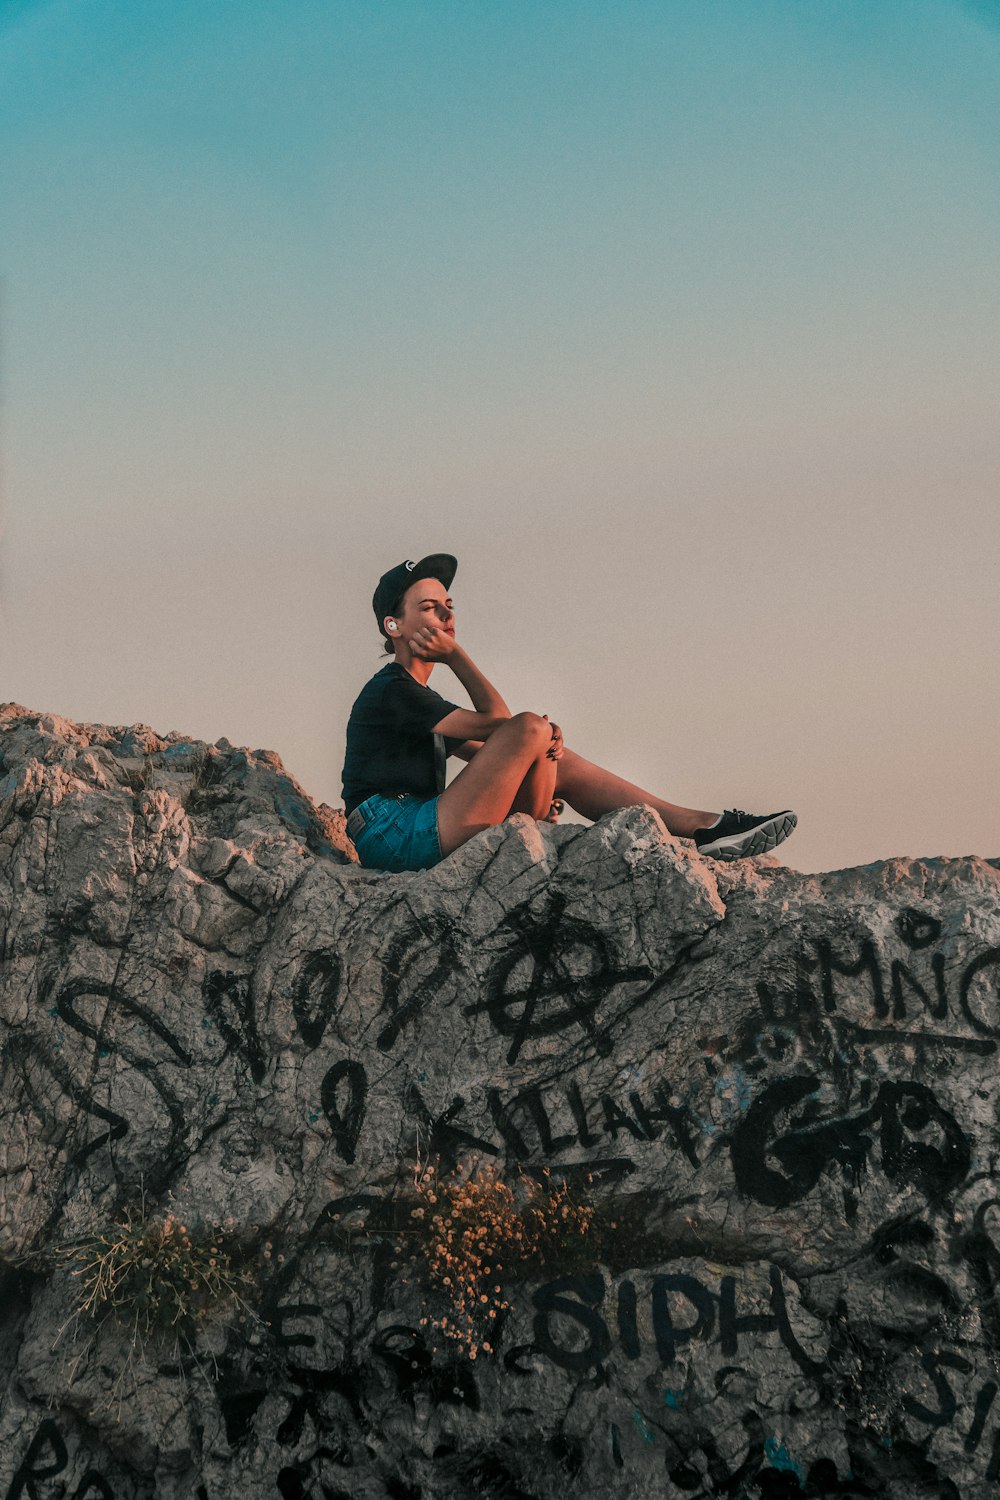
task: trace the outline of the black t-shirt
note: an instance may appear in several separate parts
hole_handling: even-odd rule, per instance
[[[464,741],[433,734],[433,726],[457,707],[427,686],[419,684],[399,663],[389,663],[365,685],[353,706],[348,723],[343,785],[344,808],[348,814],[374,792],[389,796],[407,792],[426,800],[444,790],[444,762]]]

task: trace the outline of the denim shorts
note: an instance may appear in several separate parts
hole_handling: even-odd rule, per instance
[[[396,873],[426,869],[441,861],[442,855],[438,834],[437,797],[424,801],[409,795],[390,797],[375,794],[364,801],[348,816],[346,826],[363,867]]]

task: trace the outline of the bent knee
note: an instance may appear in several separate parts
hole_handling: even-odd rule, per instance
[[[520,737],[527,739],[549,740],[551,736],[551,727],[548,721],[539,715],[530,711],[524,711],[514,715],[508,722],[512,729],[517,732]]]

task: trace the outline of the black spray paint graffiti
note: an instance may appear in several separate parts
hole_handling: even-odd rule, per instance
[[[997,1205],[997,1200],[988,1200],[976,1209],[971,1230],[954,1246],[958,1256],[969,1270],[974,1288],[984,1340],[991,1353],[994,1370],[1000,1351],[1000,1254],[987,1230],[986,1218]],[[959,1402],[945,1373],[949,1369],[967,1378],[971,1368],[963,1355],[945,1350],[936,1341],[923,1347],[921,1365],[933,1385],[938,1401],[937,1409],[930,1408],[924,1402],[908,1398],[907,1409],[912,1416],[934,1428],[952,1425],[959,1408]],[[966,1454],[977,1452],[999,1388],[996,1380],[987,1378],[976,1393],[971,1422],[964,1436],[963,1447]],[[997,1429],[984,1478],[990,1481],[1000,1480],[1000,1433]],[[968,1379],[963,1377],[960,1383],[964,1397],[971,1397]]]
[[[95,1152],[111,1142],[120,1140],[129,1132],[129,1122],[124,1116],[102,1104],[95,1098],[92,1090],[79,1083],[62,1063],[44,1051],[29,1038],[17,1037],[9,1045],[10,1059],[19,1065],[25,1102],[36,1112],[40,1119],[45,1119],[48,1109],[44,1078],[49,1077],[80,1112],[102,1122],[107,1128],[100,1134],[92,1137],[70,1153],[70,1166],[79,1167]]]
[[[327,1026],[335,1012],[340,989],[342,970],[339,958],[335,953],[323,951],[307,955],[293,989],[292,1008],[298,1029],[307,1047],[314,1050],[321,1042]]]
[[[375,1308],[382,1308],[392,1279],[391,1263],[394,1243],[394,1206],[391,1200],[362,1192],[333,1199],[326,1204],[296,1251],[272,1279],[263,1298],[262,1316],[271,1325],[278,1348],[314,1347],[317,1339],[313,1333],[286,1327],[292,1323],[311,1320],[323,1314],[325,1310],[315,1303],[285,1301],[307,1256],[315,1250],[335,1256],[350,1252],[357,1254],[355,1242],[343,1226],[349,1221],[358,1225],[357,1242],[372,1258],[372,1301]]]
[[[162,1074],[165,1066],[191,1068],[195,1062],[190,1052],[159,1015],[112,983],[81,977],[61,987],[53,998],[51,981],[40,990],[39,1003],[78,1035],[93,1043],[99,1058],[116,1056],[143,1075],[161,1100],[170,1124],[155,1166],[147,1172],[147,1185],[156,1192],[171,1171],[187,1124],[179,1098]],[[129,1118],[98,1098],[92,1071],[86,1083],[80,1082],[64,1060],[23,1038],[11,1051],[20,1056],[26,1099],[45,1119],[47,1089],[41,1075],[47,1074],[84,1115],[99,1121],[104,1128],[70,1153],[70,1164],[79,1167],[96,1152],[124,1138],[131,1128]],[[242,1059],[255,1083],[263,1083],[269,1062],[258,1032],[250,975],[217,970],[207,973],[201,989],[206,1010],[230,1053]],[[364,1116],[367,1081],[363,1065],[346,1059],[330,1067],[321,1085],[321,1102],[341,1156],[353,1162]],[[336,1001],[341,969],[335,955],[317,954],[306,964],[292,1004],[302,1036],[309,1046],[319,1045]],[[115,1035],[116,1018],[138,1021],[145,1041]]]
[[[514,938],[493,963],[484,986],[485,998],[466,1007],[466,1014],[487,1013],[499,1035],[511,1038],[507,1061],[514,1063],[528,1038],[552,1036],[580,1029],[600,1055],[607,1055],[613,1043],[598,1012],[603,998],[623,984],[652,981],[653,971],[644,965],[618,965],[610,942],[594,925],[565,915],[565,897],[556,894],[541,920],[532,914],[527,904],[508,913],[497,932]],[[401,932],[391,945],[383,964],[384,1009],[390,1018],[376,1040],[381,1051],[390,1051],[406,1026],[452,984],[461,962],[451,925],[439,917],[429,927]]]
[[[419,1138],[429,1158],[440,1158],[441,1164],[447,1171],[457,1167],[462,1156],[473,1152],[481,1155],[496,1156],[498,1151],[495,1145],[455,1123],[466,1102],[462,1096],[456,1096],[441,1114],[434,1115],[426,1104],[417,1086],[411,1082],[407,1088],[404,1100],[404,1106],[408,1115],[416,1120],[423,1129]]]
[[[510,1376],[531,1376],[530,1357],[539,1355],[576,1378],[605,1384],[612,1376],[611,1357],[618,1351],[627,1362],[652,1354],[666,1371],[698,1344],[716,1349],[723,1363],[714,1376],[720,1396],[730,1379],[749,1376],[758,1339],[776,1337],[803,1375],[829,1394],[840,1354],[857,1352],[839,1330],[844,1317],[837,1311],[827,1340],[799,1333],[791,1318],[784,1272],[772,1263],[766,1267],[766,1302],[755,1296],[752,1310],[741,1304],[741,1283],[731,1274],[708,1280],[685,1272],[651,1276],[639,1286],[632,1275],[619,1281],[609,1304],[608,1286],[599,1272],[560,1278],[538,1288],[533,1296],[532,1342],[503,1351],[503,1333],[496,1338],[499,1355]],[[332,1392],[348,1402],[363,1422],[360,1371],[364,1361],[360,1343],[353,1343],[335,1369],[289,1366],[288,1406],[273,1436],[279,1445],[292,1446],[309,1437],[312,1459],[291,1463],[282,1470],[281,1494],[306,1495],[311,1464],[320,1453],[335,1467],[348,1461],[336,1438],[343,1419],[324,1403]],[[744,1459],[724,1461],[710,1433],[695,1417],[682,1438],[660,1427],[670,1476],[683,1493],[725,1494],[734,1477],[768,1473],[777,1445],[752,1409],[742,1415],[749,1445]],[[470,1367],[461,1363],[442,1365],[417,1328],[396,1322],[374,1334],[369,1351],[395,1375],[398,1396],[412,1405],[418,1393],[434,1405],[465,1405],[478,1410],[480,1400]],[[907,1383],[901,1393],[901,1411],[914,1422],[935,1430],[953,1423],[960,1410],[957,1388],[974,1367],[965,1354],[917,1343],[916,1352],[928,1389]],[[266,1389],[261,1385],[252,1391],[232,1389],[220,1397],[231,1445],[247,1442]],[[361,1213],[369,1225],[388,1224],[389,1204],[359,1194],[328,1205],[313,1231],[319,1235],[335,1230],[339,1220]],[[974,1409],[964,1434],[964,1452],[971,1454],[980,1442],[997,1393],[996,1382],[988,1379],[968,1402]],[[891,1265],[899,1248],[926,1239],[928,1227],[903,1221],[872,1245],[878,1264]],[[838,1480],[836,1465],[826,1458],[810,1465],[810,1483],[832,1487],[830,1494],[865,1493],[863,1481]],[[292,1304],[282,1309],[292,1320],[321,1314],[320,1307]],[[995,1438],[986,1477],[1000,1477],[1000,1438]],[[855,1471],[872,1473],[868,1456],[850,1446]],[[286,1345],[312,1345],[311,1336],[281,1331]],[[624,1466],[621,1433],[611,1432],[617,1466]],[[636,1424],[646,1443],[653,1442],[653,1433],[637,1415]],[[893,1462],[903,1464],[905,1443],[899,1442]],[[776,1484],[783,1468],[773,1470]],[[947,1305],[946,1291],[937,1299]]]
[[[665,1129],[670,1143],[695,1168],[699,1163],[696,1146],[697,1124],[687,1107],[672,1102],[667,1084],[658,1081],[645,1097],[637,1089],[628,1093],[628,1107],[608,1093],[599,1094],[596,1110],[585,1102],[579,1085],[571,1079],[560,1089],[533,1086],[505,1099],[497,1088],[488,1089],[487,1102],[490,1114],[505,1145],[515,1158],[525,1161],[536,1155],[555,1156],[574,1148],[592,1149],[623,1135],[642,1144],[659,1140]],[[560,1124],[573,1126],[556,1134]]]
[[[976,1368],[967,1357],[957,1351],[941,1348],[936,1340],[918,1346],[919,1365],[928,1386],[926,1394],[904,1389],[901,1408],[913,1420],[934,1431],[951,1427],[963,1411],[971,1409],[971,1418],[962,1440],[962,1451],[970,1457],[976,1453],[984,1435],[986,1424],[998,1391],[997,1381],[986,1378],[973,1398],[969,1377]],[[1000,1479],[1000,1430],[996,1430],[984,1473],[984,1480],[994,1482]],[[959,1390],[955,1389],[955,1375]]]
[[[223,971],[210,971],[203,982],[203,996],[208,1014],[215,1023],[229,1051],[237,1053],[247,1064],[254,1082],[260,1084],[266,1075],[267,1061],[258,1035],[250,976]]]
[[[332,1065],[324,1076],[321,1086],[321,1105],[332,1131],[336,1147],[343,1160],[349,1164],[354,1162],[365,1114],[367,1091],[367,1074],[362,1062],[344,1059]]]
[[[942,1107],[927,1086],[914,1082],[886,1082],[880,1086],[874,1103],[851,1116],[825,1118],[819,1098],[820,1079],[809,1074],[778,1080],[766,1088],[731,1135],[730,1148],[737,1187],[744,1194],[772,1207],[785,1207],[802,1199],[815,1187],[827,1167],[839,1166],[857,1182],[878,1139],[883,1173],[892,1181],[910,1182],[931,1199],[939,1198],[957,1186],[968,1173],[971,1155],[969,1140],[952,1115]]]
[[[500,1034],[513,1037],[507,1058],[514,1061],[529,1036],[548,1036],[580,1027],[602,1054],[612,1045],[597,1015],[601,999],[620,984],[651,981],[651,971],[643,966],[617,967],[607,939],[590,925],[565,916],[565,899],[556,897],[543,921],[533,922],[527,907],[514,909],[503,925],[519,939],[489,970],[485,999],[466,1007],[466,1014],[487,1013]],[[429,1004],[455,966],[447,925],[439,925],[437,951],[427,943],[427,934],[402,933],[394,942],[384,964],[385,1007],[392,1017],[377,1038],[382,1051],[392,1048],[405,1025]],[[665,1124],[674,1142],[695,1166],[697,1133],[689,1127],[689,1113],[658,1089],[653,1099],[644,1101],[633,1090],[628,1107],[606,1095],[599,1102],[604,1117],[598,1129],[613,1139],[622,1131],[638,1140],[654,1140]],[[306,1046],[317,1047],[336,1008],[343,973],[337,955],[318,951],[306,959],[293,992],[293,1013]],[[824,1011],[837,1010],[837,978],[867,977],[877,1015],[891,1014],[873,945],[867,939],[857,960],[842,959],[826,940],[819,941],[817,960],[801,959],[799,1006],[813,1002],[809,976],[818,969]],[[489,1111],[508,1149],[521,1160],[531,1154],[524,1121],[537,1136],[540,1150],[553,1155],[571,1143],[566,1132],[554,1135],[540,1093],[528,1090],[507,1102],[493,1089],[488,1098]],[[340,1153],[349,1162],[356,1156],[368,1083],[360,1064],[339,1062],[323,1082],[322,1101]],[[258,1078],[265,1067],[248,998],[248,980],[240,975],[213,975],[212,994],[227,993],[242,1023],[238,1031],[230,1022],[224,1031],[227,1041],[240,1047]],[[892,961],[893,1018],[905,1017],[904,991],[919,996],[936,1019],[946,1003],[943,954],[931,955],[935,994],[899,959]],[[909,908],[898,919],[899,934],[914,953],[926,949],[941,936],[937,919]],[[977,980],[992,968],[1000,953],[991,949],[968,963],[960,985],[963,1009],[974,1018],[971,1000]],[[577,1144],[589,1149],[598,1142],[583,1110],[576,1084],[569,1084],[565,1099],[574,1118]],[[769,986],[758,985],[766,1020],[781,1019]],[[995,1041],[960,1037],[959,1043],[976,1051],[994,1052]],[[844,1022],[851,1031],[870,1040],[882,1040],[884,1034]],[[438,1120],[441,1127],[449,1124],[459,1106],[455,1103]],[[476,1149],[496,1150],[476,1135]],[[905,1034],[892,1031],[884,1039],[906,1040]]]
[[[93,1043],[97,1060],[115,1055],[144,1076],[158,1095],[169,1120],[169,1132],[148,1179],[151,1189],[168,1178],[186,1124],[179,1097],[161,1075],[163,1066],[190,1068],[194,1059],[173,1032],[148,1007],[130,997],[117,986],[104,981],[79,978],[59,988],[53,1003],[51,982],[40,991],[40,1003],[78,1035]],[[123,1138],[131,1128],[128,1118],[97,1100],[93,1070],[86,1086],[78,1081],[64,1061],[29,1044],[23,1049],[23,1056],[48,1073],[82,1113],[101,1121],[108,1128],[79,1146],[70,1156],[71,1165],[80,1166],[99,1149]],[[115,1020],[129,1016],[140,1023],[146,1040],[142,1051],[134,1040],[115,1036]],[[44,1101],[32,1090],[30,1069],[25,1067],[24,1080],[29,1099],[42,1111]],[[97,1002],[101,1014],[98,1020],[86,1015],[84,1002]],[[149,1054],[159,1042],[166,1052],[158,1058]]]
[[[783,1446],[768,1434],[761,1415],[751,1407],[740,1414],[737,1424],[744,1434],[744,1452],[724,1459],[717,1436],[717,1418],[699,1422],[687,1416],[682,1436],[660,1429],[666,1448],[666,1494],[681,1493],[697,1500],[726,1496],[733,1500],[806,1500],[871,1500],[885,1492],[878,1480],[873,1488],[862,1474],[868,1469],[862,1454],[848,1441],[849,1474],[839,1479],[836,1461],[829,1458],[814,1459],[807,1472],[792,1462]],[[746,1373],[740,1366],[728,1366],[715,1373],[716,1398],[733,1396],[730,1387],[737,1387]],[[615,1469],[626,1468],[622,1430],[612,1421],[609,1434],[610,1457]],[[656,1441],[656,1434],[637,1410],[633,1410],[634,1439],[644,1446]],[[940,1500],[951,1500],[945,1491],[940,1491]]]
[[[40,1493],[36,1486],[37,1482],[50,1480],[66,1471],[69,1466],[69,1458],[66,1444],[55,1422],[51,1419],[44,1419],[40,1424],[26,1451],[7,1491],[5,1500],[40,1500]],[[114,1500],[114,1489],[96,1468],[88,1468],[82,1475],[74,1489],[69,1491],[65,1481],[60,1488],[60,1493],[67,1496],[67,1500]],[[46,1484],[45,1493],[50,1493]]]
[[[324,1398],[332,1393],[346,1401],[360,1420],[362,1414],[357,1395],[356,1383],[350,1374],[340,1369],[315,1369],[311,1367],[288,1365],[284,1376],[295,1389],[288,1397],[289,1403],[287,1411],[275,1432],[275,1440],[284,1448],[301,1442],[308,1419],[317,1437],[329,1435],[331,1424],[324,1414]],[[337,1460],[343,1462],[343,1457],[329,1454]]]
[[[986,1341],[995,1358],[1000,1359],[1000,1254],[987,1231],[986,1220],[991,1210],[998,1206],[996,1200],[989,1200],[976,1210],[972,1229],[965,1239],[962,1248],[966,1262],[971,1270],[979,1301],[980,1315]]]
[[[808,1352],[790,1320],[783,1272],[774,1264],[767,1266],[768,1310],[749,1312],[740,1309],[738,1282],[732,1275],[721,1275],[715,1290],[697,1276],[681,1273],[653,1276],[644,1291],[652,1334],[652,1353],[666,1372],[697,1343],[715,1347],[722,1361],[747,1360],[758,1337],[775,1334],[803,1375],[826,1399],[838,1386],[838,1364],[854,1365],[858,1347],[847,1337],[846,1310],[840,1303],[830,1326],[829,1344]],[[749,1441],[746,1456],[734,1469],[723,1460],[709,1426],[703,1430],[692,1412],[681,1439],[659,1424],[652,1428],[637,1410],[634,1423],[647,1445],[660,1433],[666,1442],[668,1475],[680,1490],[701,1495],[742,1494],[750,1478],[770,1472],[782,1497],[802,1493],[801,1488],[787,1489],[787,1474],[794,1467],[809,1494],[883,1494],[880,1482],[884,1461],[878,1432],[860,1426],[847,1434],[853,1474],[839,1481],[836,1466],[829,1458],[813,1462],[807,1477],[766,1433],[752,1408],[741,1417]],[[643,1357],[638,1288],[630,1276],[619,1281],[614,1311],[606,1309],[608,1287],[599,1271],[554,1280],[535,1291],[533,1342],[511,1348],[503,1357],[508,1372],[527,1378],[533,1371],[525,1361],[538,1354],[578,1378],[605,1385],[611,1377],[616,1346],[629,1362]],[[952,1424],[961,1410],[961,1395],[975,1366],[965,1354],[942,1349],[936,1339],[914,1345],[928,1390],[906,1383],[900,1393],[900,1412],[934,1431]],[[968,1401],[972,1416],[963,1436],[963,1452],[976,1452],[1000,1386],[988,1377]],[[905,1480],[912,1462],[925,1479],[933,1468],[923,1456],[927,1447],[900,1439],[892,1452],[893,1473]],[[727,1362],[714,1372],[717,1392],[724,1395],[729,1380],[749,1376],[751,1367]],[[992,1483],[1000,1478],[1000,1431],[996,1432],[984,1478]],[[617,1468],[625,1467],[621,1430],[611,1423],[612,1458]],[[894,1228],[903,1242],[931,1232],[924,1226],[903,1222]],[[906,1278],[911,1294],[915,1266],[907,1264]],[[763,1468],[767,1459],[781,1459],[773,1472]],[[896,1335],[896,1359],[907,1335]],[[940,1298],[947,1305],[950,1294],[946,1287]]]
[[[872,1473],[863,1450],[847,1437],[848,1473],[840,1478],[835,1460],[822,1457],[811,1462],[807,1472],[792,1462],[781,1444],[769,1435],[760,1414],[751,1408],[738,1417],[746,1441],[743,1457],[724,1458],[710,1423],[700,1423],[682,1442],[668,1435],[667,1478],[673,1488],[695,1500],[722,1496],[737,1500],[794,1500],[872,1500],[887,1493],[879,1473]],[[727,1383],[738,1383],[744,1373],[738,1366],[716,1372],[717,1395],[727,1395]],[[612,1454],[618,1468],[624,1465],[615,1453],[615,1437],[612,1433]],[[910,1477],[897,1460],[897,1479]],[[951,1500],[946,1490],[940,1490],[938,1500]]]
[[[367,1425],[362,1401],[363,1370],[371,1353],[391,1371],[400,1398],[412,1406],[421,1392],[436,1404],[464,1405],[479,1410],[479,1394],[467,1362],[456,1356],[434,1359],[419,1328],[398,1324],[373,1331],[395,1279],[390,1261],[397,1252],[393,1202],[364,1192],[333,1199],[323,1208],[302,1244],[275,1275],[265,1293],[261,1315],[271,1327],[274,1344],[286,1360],[292,1351],[315,1351],[317,1319],[328,1329],[333,1318],[342,1338],[334,1368],[290,1362],[283,1363],[286,1407],[271,1436],[280,1447],[294,1447],[310,1434],[313,1441],[325,1444],[322,1453],[332,1464],[349,1465],[349,1456],[340,1444],[329,1445],[343,1425],[335,1403],[327,1410],[328,1397],[347,1403],[360,1425]],[[334,1306],[297,1300],[292,1289],[310,1257],[316,1254],[356,1258],[360,1250],[372,1258],[371,1308],[361,1323],[356,1299],[348,1295]],[[235,1449],[261,1436],[257,1430],[261,1405],[273,1388],[273,1368],[265,1362],[257,1373],[236,1370],[231,1359],[216,1363],[216,1393],[230,1446]],[[309,1462],[286,1464],[277,1480],[280,1493],[293,1496],[306,1494],[311,1462],[322,1454],[320,1448],[312,1448]]]
[[[775,1331],[802,1372],[816,1378],[826,1369],[825,1361],[816,1361],[804,1349],[791,1326],[780,1268],[768,1265],[769,1312],[746,1313],[739,1311],[736,1277],[723,1274],[716,1293],[694,1276],[683,1274],[653,1276],[648,1292],[656,1355],[663,1368],[675,1363],[679,1350],[697,1340],[712,1341],[717,1327],[720,1352],[724,1359],[738,1358],[741,1339]],[[603,1366],[613,1347],[612,1333],[603,1311],[607,1288],[603,1274],[596,1272],[559,1278],[537,1289],[533,1298],[535,1310],[532,1344],[516,1346],[505,1355],[505,1366],[517,1373],[528,1374],[522,1362],[527,1354],[538,1353],[563,1369],[580,1375],[592,1371],[602,1381],[605,1377]],[[636,1360],[642,1355],[637,1312],[637,1291],[634,1281],[626,1278],[619,1283],[615,1323],[620,1346],[627,1359]],[[566,1324],[575,1329],[567,1339]]]
[[[422,1332],[407,1324],[394,1324],[380,1330],[371,1345],[372,1353],[382,1360],[394,1375],[398,1394],[413,1407],[418,1392],[425,1392],[435,1404],[463,1406],[475,1411],[481,1409],[479,1393],[468,1362],[458,1355],[436,1363]]]
[[[100,1043],[102,1039],[102,1030],[82,1016],[78,1009],[78,1002],[85,996],[106,998],[115,1010],[133,1015],[142,1021],[148,1029],[163,1041],[181,1065],[190,1068],[192,1059],[190,1054],[160,1019],[147,1007],[129,997],[113,985],[88,979],[78,979],[66,985],[59,991],[56,1001],[56,1009],[60,1017],[82,1035]],[[151,1065],[147,1059],[139,1058],[132,1064],[148,1071]]]
[[[268,1060],[258,1031],[252,976],[245,973],[215,970],[206,975],[202,989],[206,1010],[218,1029],[229,1051],[242,1058],[256,1083],[261,1083],[266,1075]],[[318,951],[307,955],[293,987],[292,1010],[298,1031],[309,1050],[318,1047],[335,1012],[341,984],[342,969],[339,956],[329,951]]]
[[[908,907],[897,918],[896,929],[910,956],[890,959],[887,977],[873,939],[866,937],[858,941],[856,958],[842,954],[826,937],[816,941],[814,958],[804,951],[798,954],[793,992],[780,995],[769,981],[756,985],[764,1018],[769,1023],[787,1022],[809,1035],[812,1021],[820,1012],[834,1020],[848,1038],[858,1042],[936,1045],[984,1056],[995,1055],[1000,1034],[1000,948],[989,948],[967,961],[958,979],[957,997],[948,990],[946,954],[929,949],[941,938],[941,922],[933,915]],[[977,1035],[933,1029],[927,1022],[946,1022],[957,1010]],[[898,1023],[891,1026],[872,1026],[843,1013],[852,1000],[874,1015],[876,1021]],[[857,985],[845,986],[844,981],[861,981],[860,994]],[[818,979],[819,997],[813,989],[814,978]]]
[[[863,1475],[868,1469],[864,1455],[848,1440],[848,1460],[851,1466],[845,1478],[839,1478],[836,1462],[829,1458],[814,1459],[805,1473],[801,1466],[792,1462],[785,1448],[769,1433],[760,1414],[752,1408],[743,1411],[734,1425],[743,1430],[744,1452],[724,1458],[717,1435],[717,1419],[697,1420],[687,1416],[682,1436],[661,1427],[660,1432],[666,1447],[666,1494],[682,1493],[696,1500],[725,1496],[733,1500],[806,1500],[871,1500],[886,1492],[877,1478],[873,1487]],[[747,1373],[740,1366],[726,1366],[715,1374],[716,1400],[731,1396]],[[610,1425],[610,1457],[616,1469],[626,1468],[622,1430],[613,1421]],[[656,1432],[635,1408],[633,1414],[634,1438],[644,1446],[656,1441]],[[952,1500],[942,1489],[939,1500]]]
[[[365,1381],[362,1368],[349,1362],[333,1370],[289,1365],[284,1374],[293,1390],[287,1394],[288,1408],[273,1435],[279,1447],[294,1447],[306,1442],[306,1455],[284,1465],[275,1478],[276,1487],[283,1500],[308,1500],[317,1493],[342,1496],[353,1456],[343,1437],[342,1406],[346,1403],[363,1429],[369,1423],[358,1395]],[[469,1363],[458,1356],[435,1360],[420,1330],[404,1323],[382,1328],[370,1343],[370,1355],[381,1362],[392,1376],[399,1400],[415,1410],[418,1397],[434,1405],[480,1409],[479,1393]],[[231,1448],[242,1446],[254,1436],[254,1418],[266,1395],[266,1387],[239,1394],[218,1393]],[[325,1488],[324,1477],[329,1476],[336,1489]],[[340,1410],[336,1403],[326,1406],[330,1395],[339,1399]]]
[[[539,1159],[548,1162],[577,1147],[588,1151],[619,1140],[620,1135],[648,1145],[665,1135],[673,1149],[682,1153],[691,1166],[698,1167],[693,1116],[683,1106],[672,1104],[666,1084],[658,1083],[644,1097],[635,1089],[628,1094],[628,1107],[603,1092],[593,1104],[586,1103],[579,1084],[571,1080],[561,1089],[532,1087],[505,1098],[498,1089],[488,1089],[486,1104],[497,1131],[497,1140],[479,1134],[461,1118],[468,1101],[458,1094],[437,1114],[427,1104],[418,1086],[411,1080],[404,1094],[404,1110],[418,1125],[417,1136],[421,1150],[450,1169],[470,1155],[500,1157],[505,1146],[515,1160],[528,1164]],[[565,1177],[590,1175],[610,1184],[635,1169],[629,1157],[588,1157],[577,1162],[559,1160],[559,1173]],[[569,1123],[573,1128],[567,1131],[559,1128]]]
[[[499,1035],[512,1038],[506,1060],[513,1065],[528,1038],[540,1038],[580,1029],[600,1056],[608,1056],[613,1046],[611,1035],[598,1014],[602,1000],[620,985],[653,980],[652,970],[646,965],[618,965],[609,940],[593,925],[565,915],[565,897],[555,893],[546,916],[537,921],[527,904],[509,911],[500,930],[509,931],[517,941],[492,966],[485,985],[485,998],[464,1008],[467,1016],[486,1012]]]
[[[406,1025],[436,1000],[455,973],[456,960],[450,924],[441,919],[431,920],[427,929],[404,930],[392,942],[384,960],[382,980],[383,1009],[391,1017],[378,1035],[377,1042],[378,1049],[386,1053],[392,1049]]]

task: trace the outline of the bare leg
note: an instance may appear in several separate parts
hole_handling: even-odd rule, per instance
[[[495,730],[467,766],[438,798],[438,830],[443,855],[447,855],[482,829],[499,824],[513,810],[526,810],[539,819],[547,813],[553,793],[555,763],[548,760],[546,755],[551,743],[551,725],[541,716],[531,713],[519,713]],[[515,807],[515,802],[522,800],[525,807]],[[535,762],[541,762],[541,768],[535,772]]]
[[[652,808],[659,814],[671,835],[691,838],[695,831],[713,823],[719,814],[679,806],[663,800],[592,763],[567,747],[557,764],[556,793],[567,801],[582,816],[595,820],[608,812],[627,806],[644,805]]]
[[[438,824],[442,853],[447,855],[482,829],[501,823],[512,811],[525,811],[538,820],[546,819],[554,795],[565,799],[580,814],[593,820],[622,807],[644,805],[655,809],[672,835],[686,837],[715,821],[716,813],[674,805],[599,767],[566,747],[559,762],[550,761],[546,755],[551,743],[551,726],[545,719],[529,712],[515,715],[492,734],[461,773],[438,798]]]
[[[531,765],[521,784],[510,808],[510,812],[526,812],[538,820],[547,819],[555,792],[558,765],[543,753]]]

